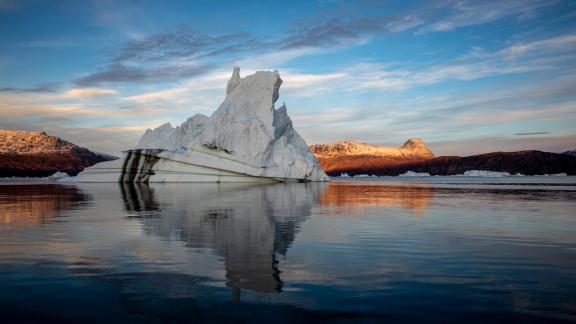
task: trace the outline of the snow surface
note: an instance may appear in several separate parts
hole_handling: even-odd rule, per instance
[[[150,176],[149,182],[208,181],[225,181],[229,182],[246,181],[256,181],[257,177],[280,180],[328,181],[328,177],[324,172],[304,141],[293,127],[285,105],[275,110],[274,104],[279,96],[279,89],[282,81],[278,72],[259,72],[241,79],[239,67],[235,67],[231,78],[228,82],[225,100],[215,112],[209,117],[198,113],[176,128],[167,123],[153,130],[146,130],[135,149],[158,149],[165,150],[158,154],[159,160],[153,166],[154,175]],[[118,160],[100,163],[88,168],[70,181],[103,182],[118,181],[125,158]],[[239,179],[244,176],[250,179]]]

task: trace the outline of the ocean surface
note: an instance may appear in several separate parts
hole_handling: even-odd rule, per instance
[[[251,322],[272,323],[294,322],[367,323],[397,322],[438,323],[498,322],[547,323],[576,321],[576,177],[428,177],[414,178],[341,179],[328,183],[252,185],[184,184],[140,185],[99,184],[83,185],[31,184],[0,185],[0,323],[106,323]]]

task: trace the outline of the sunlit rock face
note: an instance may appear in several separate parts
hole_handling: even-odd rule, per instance
[[[398,165],[418,161],[422,161],[434,158],[434,154],[420,138],[412,138],[407,141],[400,147],[387,147],[369,144],[353,141],[348,141],[326,144],[319,144],[310,146],[310,150],[317,158],[326,172],[331,175],[340,175],[341,173],[354,174],[361,174],[366,173],[370,170],[387,166]]]
[[[239,67],[235,67],[231,79],[228,81],[225,100],[209,118],[198,113],[179,126],[174,128],[169,124],[165,124],[153,130],[146,130],[129,159],[124,159],[122,166],[119,162],[95,166],[79,179],[83,181],[90,181],[90,174],[104,174],[103,169],[123,169],[123,176],[111,177],[117,181],[121,178],[123,182],[159,182],[182,181],[219,182],[249,182],[266,180],[283,181],[287,180],[324,181],[328,179],[314,155],[309,152],[307,145],[295,130],[284,106],[276,109],[274,105],[279,96],[279,91],[282,81],[278,72],[259,72],[241,79]],[[146,165],[148,160],[153,160],[154,166]],[[146,159],[150,155],[154,155],[156,159]],[[125,172],[138,174],[126,176]],[[143,176],[141,170],[147,170]]]
[[[85,168],[100,162],[118,159],[115,157],[92,152],[87,149],[61,139],[55,136],[50,136],[43,132],[14,131],[10,130],[0,130],[0,177],[46,177],[58,172],[65,172],[72,175],[77,174]]]

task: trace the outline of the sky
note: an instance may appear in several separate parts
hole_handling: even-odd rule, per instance
[[[0,129],[44,131],[95,151],[119,155],[121,150],[132,148],[145,130],[168,122],[175,126],[197,113],[210,115],[224,99],[226,83],[234,66],[240,66],[242,77],[260,70],[279,70],[283,81],[277,106],[285,102],[297,130],[309,144],[354,140],[386,146],[398,146],[411,137],[421,137],[437,155],[468,155],[496,151],[538,150],[558,152],[576,148],[576,0],[484,0],[392,1],[360,0],[256,1],[0,0]]]

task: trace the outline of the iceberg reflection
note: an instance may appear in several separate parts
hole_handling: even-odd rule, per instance
[[[127,211],[131,216],[141,222],[145,234],[161,237],[166,240],[178,240],[184,242],[188,248],[208,248],[222,258],[225,265],[226,279],[226,286],[233,288],[233,299],[240,299],[241,288],[268,293],[281,291],[283,283],[280,277],[278,255],[285,256],[301,225],[311,215],[311,209],[317,201],[325,185],[320,183],[253,185],[247,184],[214,184],[170,185],[122,184],[122,193]]]

